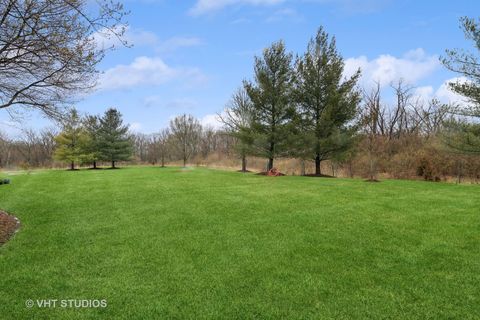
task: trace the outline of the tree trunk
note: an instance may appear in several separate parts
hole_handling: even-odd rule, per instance
[[[242,158],[242,172],[244,172],[244,174],[247,170],[247,163],[245,155],[243,155]]]
[[[457,160],[457,179],[456,183],[459,184],[462,182],[463,170],[463,164],[461,160]]]
[[[112,168],[115,169],[115,162],[113,159],[111,163],[112,164]]]
[[[267,171],[271,171],[269,170],[273,169],[273,164],[274,160],[273,158],[274,156],[275,144],[274,142],[270,142],[270,155],[268,165]]]
[[[305,160],[303,159],[301,159],[301,176],[305,176],[306,175]]]
[[[161,166],[162,168],[165,167],[165,161],[163,160],[165,160],[163,155],[161,158]]]
[[[187,161],[186,157],[184,157],[183,162],[183,167],[185,168],[186,167],[186,163]]]
[[[317,154],[315,160],[315,175],[320,176],[321,174],[321,161],[320,156],[321,155]]]
[[[269,170],[273,169],[274,158],[273,160],[273,158],[269,158],[267,169],[267,171],[271,171]]]
[[[373,159],[370,155],[370,179],[371,181],[375,180],[375,164],[373,163]]]
[[[93,161],[93,169],[97,169],[97,162],[95,161]]]
[[[349,176],[350,178],[354,178],[353,162],[351,159],[349,162]]]
[[[73,160],[70,165],[70,170],[74,170],[75,168]]]

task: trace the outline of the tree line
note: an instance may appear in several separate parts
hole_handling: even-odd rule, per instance
[[[256,156],[268,158],[267,170],[273,169],[274,159],[289,157],[299,159],[304,173],[305,161],[315,162],[314,175],[322,176],[321,163],[326,161],[348,167],[349,175],[354,175],[352,167],[361,167],[363,174],[373,181],[378,173],[386,172],[395,177],[408,177],[419,175],[430,181],[451,174],[460,175],[463,167],[469,167],[472,176],[477,177],[479,171],[477,159],[464,153],[479,154],[478,125],[467,118],[479,113],[476,108],[466,110],[464,106],[442,103],[435,98],[425,102],[416,95],[413,88],[400,80],[389,85],[396,103],[385,103],[383,84],[375,83],[372,90],[361,89],[358,85],[360,69],[349,78],[344,76],[344,62],[336,47],[336,40],[320,28],[316,36],[310,40],[305,53],[294,60],[292,54],[287,52],[282,41],[274,43],[255,59],[253,81],[246,81],[233,95],[226,109],[219,115],[228,132],[238,140],[237,151],[242,160],[242,169],[246,171],[246,156]],[[451,84],[453,91],[461,94],[474,102],[477,93],[471,83],[475,80],[472,69],[479,73],[478,68],[473,65],[468,71],[472,80],[468,85],[456,83]],[[447,51],[448,57],[441,60],[447,65],[456,65],[456,72],[466,72],[461,61],[474,61],[472,56],[464,57],[454,50]],[[463,20],[465,30],[478,39],[478,33],[470,28],[479,25],[467,19]]]
[[[98,162],[109,162],[113,168],[117,161],[130,161],[165,165],[167,162],[178,161],[185,166],[191,162],[208,164],[218,162],[222,158],[239,159],[242,171],[247,171],[247,159],[258,169],[259,159],[265,159],[263,170],[271,170],[279,159],[296,159],[301,174],[311,173],[320,177],[326,169],[331,176],[341,171],[348,176],[364,176],[373,181],[380,175],[402,178],[420,176],[428,180],[435,180],[450,176],[468,175],[477,179],[479,175],[480,132],[478,123],[480,99],[478,58],[476,54],[460,50],[448,50],[441,61],[447,68],[466,77],[469,80],[450,84],[451,89],[466,98],[467,104],[445,104],[435,99],[423,102],[415,94],[415,89],[399,80],[385,89],[385,84],[376,83],[372,89],[361,89],[358,83],[361,69],[349,77],[344,76],[344,61],[336,47],[336,39],[320,28],[307,45],[305,53],[296,57],[288,51],[281,40],[264,49],[262,56],[255,57],[252,80],[245,80],[219,115],[224,126],[220,131],[203,127],[197,119],[190,115],[182,115],[172,120],[168,127],[150,135],[129,132],[118,111],[111,109],[102,116],[90,116],[80,117],[75,110],[62,119],[59,134],[53,129],[46,129],[40,132],[25,129],[21,138],[12,140],[0,134],[0,166],[23,163],[29,166],[49,166],[52,158],[69,163],[71,169],[77,164],[96,166]],[[480,42],[479,21],[463,17],[461,21],[466,35],[478,51]],[[386,89],[393,93],[395,103],[385,99]]]
[[[185,167],[191,158],[199,153],[206,155],[210,153],[210,144],[204,144],[217,133],[208,128],[204,129],[199,120],[191,115],[184,114],[176,117],[170,121],[169,127],[155,134],[149,135],[136,134],[129,131],[129,126],[123,123],[122,116],[118,110],[111,108],[106,111],[103,116],[93,115],[86,115],[81,117],[76,109],[71,109],[67,117],[62,120],[61,125],[62,129],[60,133],[53,138],[54,142],[53,159],[69,164],[71,170],[75,169],[76,165],[90,165],[93,169],[97,169],[97,162],[107,162],[111,164],[111,168],[116,168],[116,163],[135,160],[134,156],[138,156],[138,160],[143,161],[147,160],[154,164],[160,163],[163,168],[167,160],[181,160]]]

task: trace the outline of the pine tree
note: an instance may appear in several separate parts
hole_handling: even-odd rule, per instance
[[[87,115],[83,122],[83,126],[88,137],[88,141],[84,145],[84,153],[87,155],[84,162],[88,162],[93,165],[93,169],[97,169],[97,163],[100,159],[101,153],[98,142],[98,138],[100,127],[100,122],[98,116]]]
[[[82,163],[87,156],[85,153],[85,146],[88,142],[88,137],[85,130],[82,126],[81,119],[78,113],[75,109],[72,109],[64,121],[62,131],[55,139],[57,146],[53,157],[57,160],[70,163],[70,170],[75,170],[75,163]]]
[[[128,135],[128,126],[123,124],[122,117],[119,111],[113,108],[106,111],[103,117],[99,119],[99,126],[97,138],[97,142],[99,153],[99,159],[105,161],[111,162],[112,168],[115,168],[115,163],[118,161],[126,161],[130,160],[132,153],[132,143],[130,138]]]
[[[298,139],[296,143],[297,155],[303,159],[311,159],[315,161],[315,175],[321,175],[321,161],[336,157],[341,153],[347,150],[351,144],[354,131],[349,125],[356,115],[358,105],[360,101],[360,95],[355,87],[360,75],[360,69],[349,79],[343,80],[344,61],[338,52],[336,46],[336,42],[333,36],[330,41],[328,34],[320,27],[315,38],[311,39],[308,45],[306,53],[296,61],[296,70],[294,99],[297,104],[297,123],[296,127]]]
[[[262,57],[255,57],[255,64],[254,66],[255,78],[254,84],[245,80],[244,85],[245,89],[252,103],[253,117],[252,125],[253,141],[253,151],[256,155],[268,158],[268,170],[273,169],[273,163],[275,158],[287,155],[288,151],[288,147],[287,138],[289,134],[289,128],[293,112],[293,107],[291,102],[292,72],[291,64],[292,60],[292,55],[286,52],[284,43],[280,40],[264,50]]]
[[[472,154],[480,154],[480,125],[478,121],[480,118],[480,57],[476,54],[461,50],[447,50],[447,56],[441,59],[442,63],[450,70],[458,73],[465,77],[469,81],[458,81],[449,84],[451,89],[464,97],[468,100],[469,104],[458,107],[452,112],[464,119],[448,121],[445,125],[443,134],[444,140],[449,147],[463,153]],[[475,48],[480,52],[480,20],[463,17],[461,20],[461,26],[467,39],[473,42]],[[478,119],[475,121],[470,121],[473,119]]]

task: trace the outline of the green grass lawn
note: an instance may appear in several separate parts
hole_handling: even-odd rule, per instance
[[[0,319],[83,319],[97,319],[103,316],[109,319],[229,319],[233,318],[252,319],[480,319],[480,187],[476,186],[407,181],[384,181],[380,183],[367,183],[360,180],[296,177],[268,177],[214,170],[146,167],[116,170],[48,171],[11,176],[12,185],[0,186],[0,208],[18,217],[23,225],[18,234],[0,249]],[[107,308],[26,308],[26,299],[107,299]]]

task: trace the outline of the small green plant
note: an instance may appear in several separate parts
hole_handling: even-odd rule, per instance
[[[0,185],[6,184],[10,184],[11,180],[10,182],[10,179],[0,179]]]

